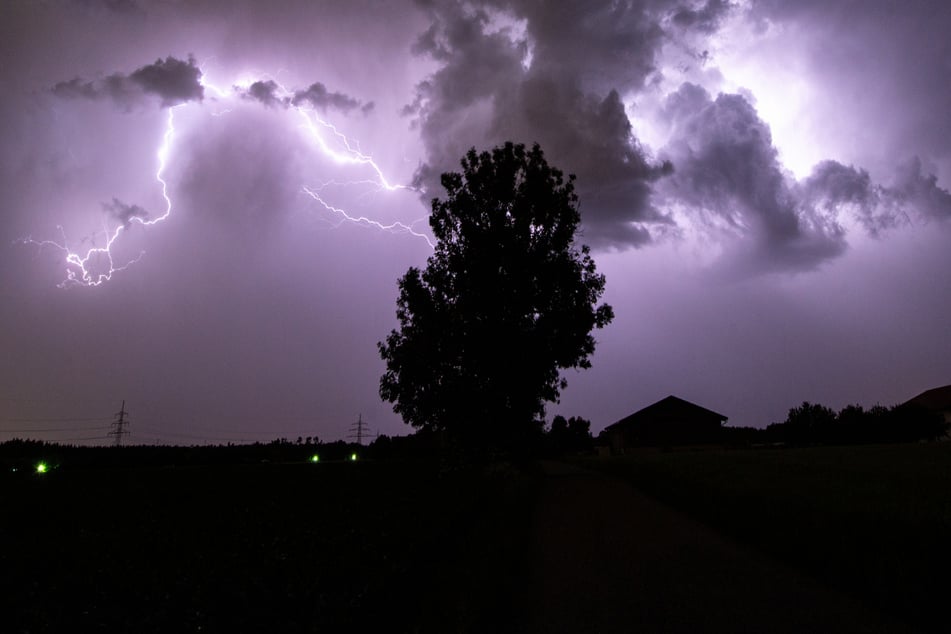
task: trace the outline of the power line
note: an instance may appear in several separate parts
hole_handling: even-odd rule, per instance
[[[251,442],[257,442],[278,438],[309,437],[317,437],[308,430],[239,430],[231,428],[220,428],[216,429],[197,427],[188,427],[194,431],[201,432],[207,430],[211,434],[191,433],[165,430],[155,426],[146,424],[137,424],[137,429],[163,436],[171,436],[202,440],[217,440]],[[265,439],[250,437],[246,437],[253,435],[266,435]],[[218,435],[213,432],[223,433],[227,435]]]
[[[103,422],[111,420],[110,418],[98,417],[93,418],[13,418],[3,419],[3,422],[16,423],[26,423],[35,422],[39,423],[52,422]]]
[[[34,403],[74,403],[101,404],[111,402],[104,399],[76,398],[27,398],[0,396],[0,401],[9,402]]]
[[[85,437],[81,437],[58,439],[56,441],[57,443],[70,442],[84,441],[99,440],[106,440],[108,436],[104,435],[99,436]]]
[[[317,432],[326,427],[326,420],[316,420],[312,418],[280,418],[281,423],[307,423],[307,427],[301,426],[294,429],[241,429],[226,427],[187,425],[188,429],[183,432],[163,429],[160,419],[155,420],[156,425],[142,424],[142,412],[138,410],[136,431],[144,432],[147,436],[132,435],[129,426],[129,412],[125,410],[125,400],[113,418],[95,417],[24,417],[0,419],[0,435],[17,434],[35,434],[108,431],[101,439],[112,438],[116,445],[121,445],[123,436],[127,440],[133,436],[140,440],[178,438],[208,443],[225,442],[248,444],[266,442],[277,439],[304,437],[319,439]],[[363,421],[362,414],[349,430],[354,433],[349,436],[361,445],[372,438],[368,425]],[[99,437],[52,438],[50,442],[60,442],[70,440],[97,440]],[[52,427],[43,426],[32,428],[23,427],[22,423],[63,423]],[[67,426],[67,423],[106,423],[110,425],[95,425]],[[18,424],[16,427],[4,429],[3,424]],[[150,421],[155,416],[146,416],[146,421]],[[255,419],[264,422],[260,417],[247,417]],[[0,400],[14,400],[1,397]],[[17,399],[25,402],[29,399]]]
[[[211,436],[198,435],[183,433],[166,431],[151,427],[138,425],[137,428],[156,435],[164,437],[173,437],[209,441],[214,440],[221,441],[242,442],[253,443],[262,441],[260,439],[231,437]]]
[[[292,436],[303,435],[301,436],[313,435],[310,430],[305,429],[287,430],[276,430],[272,429],[264,430],[248,430],[220,427],[207,427],[188,425],[188,429],[196,432],[225,433],[241,435],[261,435],[273,437],[276,436]],[[154,431],[160,431],[155,428],[147,425],[137,425],[137,428],[149,428]],[[141,421],[142,415],[137,418]]]
[[[84,427],[62,428],[25,429],[0,429],[0,432],[5,433],[28,433],[41,432],[86,431],[107,430],[111,428],[111,426],[103,426],[101,427]]]

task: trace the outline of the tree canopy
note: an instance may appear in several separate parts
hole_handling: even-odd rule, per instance
[[[430,223],[437,245],[424,270],[413,267],[399,280],[397,315],[400,326],[377,346],[387,368],[380,381],[380,394],[408,424],[421,429],[445,432],[456,441],[471,446],[511,448],[527,441],[539,427],[546,402],[556,402],[567,384],[560,371],[570,368],[588,368],[595,345],[592,330],[607,325],[614,316],[610,305],[597,305],[606,281],[598,272],[588,247],[575,242],[580,220],[573,178],[548,165],[538,144],[527,150],[522,144],[507,143],[488,152],[469,151],[461,161],[462,173],[444,173],[441,180],[447,197],[433,199]]]

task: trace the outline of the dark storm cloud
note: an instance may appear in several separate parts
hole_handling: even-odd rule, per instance
[[[926,219],[933,219],[944,220],[951,219],[951,193],[938,186],[936,175],[924,172],[920,158],[916,157],[899,166],[894,185],[885,189],[886,194],[896,205],[907,205],[913,208]]]
[[[168,107],[203,99],[204,89],[201,83],[201,72],[192,56],[186,62],[170,56],[164,60],[158,59],[155,63],[141,67],[128,75],[116,73],[99,80],[88,81],[77,77],[71,80],[58,83],[51,89],[55,95],[66,98],[110,99],[125,108],[130,108],[142,102],[149,96],[158,96],[162,107]]]
[[[675,10],[670,20],[677,26],[690,29],[709,34],[715,33],[719,28],[722,20],[726,13],[732,9],[732,5],[725,0],[710,0],[698,7],[688,6],[682,6]]]
[[[917,218],[925,221],[951,217],[951,194],[938,186],[935,176],[925,173],[918,158],[899,167],[892,185],[875,184],[867,171],[826,159],[815,166],[810,176],[798,183],[781,165],[768,125],[760,119],[751,103],[741,95],[720,94],[715,100],[702,88],[687,82],[667,98],[664,113],[671,127],[671,140],[661,153],[675,165],[675,173],[662,187],[669,203],[682,206],[686,213],[710,228],[726,228],[729,232],[752,241],[751,246],[762,267],[776,269],[811,269],[825,260],[839,255],[845,250],[845,231],[840,222],[848,212],[873,236]]]
[[[272,80],[260,80],[253,83],[243,92],[242,97],[257,101],[268,107],[288,107],[290,98],[278,96],[279,88],[278,84]]]
[[[874,184],[866,170],[844,165],[836,161],[828,160],[821,162],[814,167],[811,174],[800,185],[798,190],[804,203],[810,207],[823,209],[832,214],[836,214],[839,209],[848,208],[871,235],[878,236],[882,231],[897,226],[903,220],[896,209],[883,207],[882,188]]]
[[[372,102],[364,103],[344,93],[328,90],[322,82],[315,82],[306,89],[295,91],[292,95],[280,94],[285,91],[273,80],[260,80],[253,83],[243,91],[242,96],[248,99],[256,100],[268,107],[283,107],[308,105],[319,110],[335,110],[346,113],[358,108],[365,114],[369,113],[375,106]]]
[[[870,234],[877,237],[885,230],[915,221],[926,222],[951,218],[951,193],[937,185],[936,176],[924,172],[920,158],[916,157],[899,165],[892,183],[888,185],[875,184],[865,170],[843,165],[835,161],[824,161],[817,165],[810,176],[803,181],[799,190],[807,204],[833,212],[837,209],[850,210]]]
[[[811,176],[798,183],[782,165],[767,123],[761,119],[752,100],[734,94],[711,98],[702,88],[685,86],[668,97],[665,114],[675,134],[657,158],[650,155],[635,137],[628,108],[664,80],[657,61],[665,44],[689,51],[706,63],[715,64],[703,46],[740,7],[724,0],[567,3],[548,4],[526,0],[488,0],[472,3],[446,1],[420,3],[431,19],[430,27],[418,37],[413,52],[438,62],[438,69],[417,86],[415,101],[404,109],[418,127],[428,156],[415,177],[427,197],[438,194],[438,176],[457,167],[459,157],[470,147],[486,148],[506,140],[540,144],[553,164],[576,175],[587,241],[599,246],[638,246],[678,229],[667,209],[680,208],[688,222],[725,231],[735,239],[730,246],[753,256],[746,266],[772,270],[807,270],[844,253],[847,243],[842,214],[848,214],[875,236],[912,218],[940,218],[948,215],[948,194],[918,162],[911,161],[887,186],[873,182],[868,171],[829,160],[818,164]],[[767,3],[754,6],[750,16],[796,19],[836,11],[820,8],[791,10]],[[846,4],[856,11],[861,3]]]
[[[103,209],[116,219],[121,222],[124,227],[128,228],[134,218],[138,218],[142,220],[148,219],[149,215],[145,209],[137,205],[125,203],[114,197],[111,202],[103,204]]]
[[[533,69],[548,75],[562,76],[585,90],[603,94],[612,89],[624,92],[639,88],[655,69],[655,58],[658,48],[664,43],[665,35],[660,23],[666,15],[668,2],[616,2],[605,0],[581,3],[549,3],[516,0],[496,3],[496,7],[509,11],[526,22],[526,30],[534,49]]]
[[[730,232],[751,241],[752,254],[764,268],[810,269],[827,259],[841,254],[845,247],[844,231],[837,221],[836,214],[823,207],[807,205],[780,164],[768,127],[758,116],[752,105],[743,96],[720,94],[715,100],[701,87],[687,83],[668,98],[666,112],[672,127],[672,139],[663,152],[676,166],[674,174],[664,186],[672,202],[684,206],[688,213],[714,227],[724,227]],[[822,181],[816,180],[813,187],[818,188]]]
[[[486,2],[476,7],[449,2],[428,5],[433,25],[418,38],[414,51],[438,61],[442,66],[417,87],[416,99],[406,112],[415,115],[429,157],[417,174],[417,182],[429,195],[438,194],[438,174],[457,167],[459,158],[471,146],[486,147],[508,140],[540,144],[553,164],[578,177],[586,241],[601,245],[630,246],[650,241],[650,226],[671,224],[651,203],[651,184],[671,169],[650,159],[635,137],[620,95],[641,89],[654,68],[654,55],[663,40],[659,13],[631,3],[595,2],[582,4],[521,2]]]
[[[203,97],[203,88],[200,82],[202,73],[191,56],[186,62],[172,57],[167,57],[164,61],[160,59],[153,64],[142,67],[133,72],[129,77],[132,82],[140,86],[145,92],[157,95],[161,98],[163,107],[191,101],[201,101]]]
[[[358,100],[343,93],[329,91],[321,82],[315,82],[305,90],[295,92],[291,102],[295,105],[300,105],[306,103],[316,108],[325,110],[334,109],[345,113],[360,107],[365,113],[373,108],[373,103],[362,104]]]

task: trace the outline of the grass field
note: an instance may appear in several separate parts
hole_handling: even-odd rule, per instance
[[[620,458],[585,461],[585,465],[620,476],[643,491],[741,541],[759,548],[803,571],[926,630],[946,631],[946,608],[951,579],[951,443],[786,449],[683,451],[664,452],[648,450]]]
[[[464,472],[440,474],[433,464],[359,463],[224,465],[211,467],[78,469],[60,468],[45,474],[8,476],[0,481],[4,510],[0,530],[1,631],[10,632],[110,631],[115,632],[250,631],[272,632],[357,631],[386,627],[388,631],[483,631],[508,618],[510,589],[500,577],[516,584],[523,575],[516,553],[524,548],[525,534],[502,529],[502,524],[529,525],[527,508],[511,478]]]

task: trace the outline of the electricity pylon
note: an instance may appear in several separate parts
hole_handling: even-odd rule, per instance
[[[356,443],[362,446],[363,437],[367,429],[366,423],[362,422],[362,414],[360,414],[357,421],[352,425],[349,431],[351,432],[348,438],[355,439]]]
[[[127,413],[124,408],[125,402],[123,399],[120,411],[114,415],[116,419],[112,424],[113,429],[107,434],[115,437],[115,446],[121,446],[123,436],[128,434],[129,430],[125,428],[129,422],[127,418]]]

